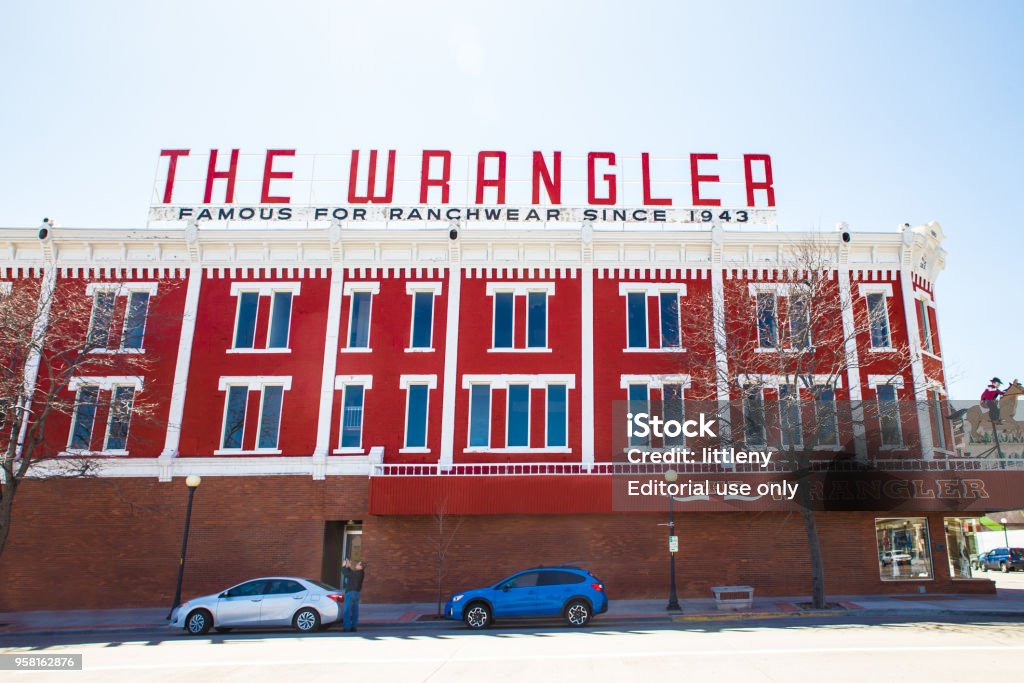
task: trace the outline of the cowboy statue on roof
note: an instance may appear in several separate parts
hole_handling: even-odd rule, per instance
[[[982,406],[988,409],[990,420],[996,425],[1001,424],[998,400],[1005,392],[999,388],[1003,383],[999,377],[993,377],[981,395],[980,400]]]

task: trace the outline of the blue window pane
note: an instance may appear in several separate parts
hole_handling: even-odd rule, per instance
[[[125,450],[127,439],[134,396],[134,388],[129,386],[116,386],[112,393],[110,412],[110,419],[107,439],[104,449],[109,450]]]
[[[427,385],[416,384],[408,386],[408,411],[406,425],[406,438],[405,447],[418,448],[426,447],[426,431],[428,392]]]
[[[507,447],[529,447],[529,409],[530,389],[529,385],[509,385],[508,392],[508,430]]]
[[[804,297],[792,297],[789,302],[789,309],[788,313],[790,330],[790,345],[796,349],[806,349],[810,344],[810,337],[809,314]]]
[[[240,296],[237,318],[234,348],[253,348],[256,323],[256,318],[259,296],[257,292],[242,292]]]
[[[434,296],[433,292],[415,292],[414,299],[412,343],[411,348],[431,348],[432,324],[432,319]]]
[[[490,443],[490,385],[473,384],[471,388],[470,405],[470,428],[469,447],[488,447]]]
[[[565,385],[550,385],[547,389],[547,447],[563,447],[567,445],[566,423],[567,417],[567,389]]]
[[[260,427],[257,445],[261,448],[273,449],[277,448],[278,442],[283,392],[283,386],[266,386],[263,391],[263,399],[260,420]]]
[[[800,413],[799,395],[792,385],[780,385],[779,390],[780,423],[782,435],[782,445],[787,446],[796,446],[802,444],[802,427]]]
[[[871,344],[873,348],[888,348],[891,344],[890,339],[887,308],[884,294],[879,293],[873,293],[867,295],[867,302],[869,313],[870,324]]]
[[[108,343],[115,302],[115,292],[110,290],[103,290],[95,292],[92,315],[88,337],[89,345],[94,348],[106,348]]]
[[[532,348],[546,348],[547,344],[547,294],[543,292],[529,292],[527,296],[528,302],[527,337],[527,347]]]
[[[361,443],[361,437],[363,418],[364,388],[360,385],[347,385],[344,391],[344,401],[343,405],[341,447],[359,447]]]
[[[228,391],[224,430],[222,441],[222,449],[241,449],[244,431],[245,417],[248,394],[248,386],[230,386]]]
[[[290,318],[292,303],[292,294],[288,292],[275,292],[273,295],[272,310],[267,348],[287,348],[289,337]]]
[[[513,348],[513,327],[514,295],[509,292],[500,292],[495,294],[494,299],[494,348]]]
[[[628,388],[628,412],[633,413],[635,415],[642,413],[649,414],[648,393],[648,387],[644,384],[630,384]],[[650,440],[649,436],[639,436],[630,434],[630,446],[649,445]]]
[[[902,444],[899,409],[896,399],[896,387],[891,384],[881,384],[876,386],[882,446],[898,446]]]
[[[141,349],[143,345],[143,340],[149,300],[149,294],[145,292],[132,292],[129,298],[124,325],[121,347],[127,349]]]
[[[817,437],[819,445],[835,445],[838,440],[837,421],[834,390],[830,387],[815,387],[817,395],[816,406],[818,427],[817,432]]]
[[[95,386],[85,386],[80,388],[76,399],[75,416],[69,448],[77,450],[86,450],[90,448],[92,432],[95,416],[99,388]]]
[[[628,348],[647,348],[646,293],[635,292],[627,294],[627,308]]]
[[[760,445],[765,443],[765,419],[764,406],[760,389],[745,387],[745,396],[743,400],[745,442],[749,445]]]
[[[775,295],[770,293],[757,294],[756,301],[759,347],[764,348],[774,348],[778,346],[778,338]]]
[[[673,293],[661,293],[659,298],[660,310],[661,344],[662,348],[675,348],[680,347],[679,308],[679,294]]]
[[[363,291],[352,293],[352,304],[349,340],[348,347],[353,348],[368,348],[371,296],[370,292]]]
[[[665,384],[663,387],[663,415],[665,420],[674,420],[682,424],[684,418],[683,387],[679,384]],[[681,432],[674,436],[665,435],[665,446],[680,446],[685,445],[685,435]]]

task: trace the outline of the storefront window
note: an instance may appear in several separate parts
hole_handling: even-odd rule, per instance
[[[974,542],[971,523],[969,519],[954,517],[944,519],[945,536],[949,562],[950,574],[951,578],[972,578],[970,558],[972,554]]]
[[[902,518],[876,519],[875,524],[880,576],[882,580],[916,580],[933,578],[928,527],[926,518],[921,517],[916,518]]]

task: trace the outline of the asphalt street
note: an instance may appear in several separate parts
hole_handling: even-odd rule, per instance
[[[1016,680],[1024,658],[1024,621],[968,618],[921,622],[874,617],[851,623],[848,615],[840,619],[795,618],[740,622],[716,622],[602,627],[600,622],[580,631],[554,625],[497,627],[482,633],[462,629],[366,627],[353,634],[330,632],[303,637],[288,633],[236,633],[195,638],[168,631],[126,635],[122,641],[113,635],[5,636],[0,642],[0,651],[54,655],[83,654],[83,672],[47,672],[18,674],[36,680],[115,681],[177,681],[189,676],[221,681],[283,680],[336,681],[340,678],[364,681],[535,681],[552,680],[625,681],[666,679],[768,681],[856,681],[881,677],[888,680],[974,681],[1003,675]]]

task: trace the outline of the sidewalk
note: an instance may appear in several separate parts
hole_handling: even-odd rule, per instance
[[[920,617],[949,615],[1000,616],[1024,616],[1024,591],[1000,589],[996,595],[974,596],[927,594],[852,596],[829,596],[830,607],[825,610],[808,609],[807,598],[756,598],[752,609],[739,612],[724,612],[716,610],[713,599],[681,599],[682,611],[669,613],[665,609],[665,600],[611,600],[608,612],[595,618],[594,625],[649,621],[653,623],[687,622],[827,616],[882,614],[897,617],[902,615]],[[167,628],[167,608],[0,612],[0,634],[46,634],[106,631],[151,631],[155,628]],[[437,629],[458,626],[454,621],[432,619],[436,609],[435,603],[406,603],[402,604],[361,604],[361,625]]]

